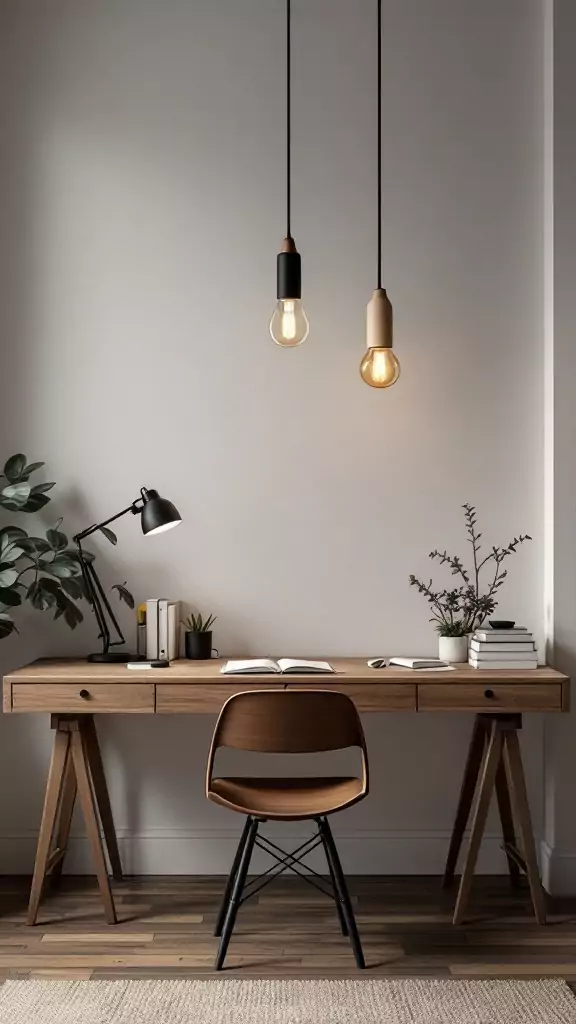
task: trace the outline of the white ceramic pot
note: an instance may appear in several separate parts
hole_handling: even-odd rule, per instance
[[[444,661],[451,663],[464,663],[468,661],[468,636],[456,637],[451,637],[439,636],[439,658]]]

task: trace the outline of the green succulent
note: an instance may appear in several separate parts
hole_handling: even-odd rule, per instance
[[[186,631],[191,632],[206,632],[210,631],[217,617],[212,614],[210,614],[205,620],[200,612],[197,614],[191,613],[182,623]]]

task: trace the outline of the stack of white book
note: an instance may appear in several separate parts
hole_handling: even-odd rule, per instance
[[[474,668],[483,669],[536,669],[538,664],[533,634],[524,627],[516,627],[508,629],[495,629],[487,627],[482,627],[473,634],[469,647],[469,662]]]
[[[146,601],[146,659],[151,660],[173,660],[179,657],[179,602],[166,599],[152,598]]]

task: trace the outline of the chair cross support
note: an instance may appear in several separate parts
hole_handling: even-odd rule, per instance
[[[264,836],[256,836],[255,845],[262,849],[275,859],[276,863],[272,865],[270,869],[248,883],[247,888],[251,888],[251,892],[245,892],[240,902],[242,904],[262,890],[267,885],[286,871],[290,870],[326,896],[336,901],[336,893],[328,891],[322,885],[317,883],[307,874],[298,870],[295,864],[301,864],[305,857],[322,844],[322,839],[318,833],[292,853],[279,856],[283,851]],[[324,878],[311,868],[307,867],[310,874],[315,875],[323,884]],[[275,871],[276,864],[281,864],[280,869]],[[256,884],[263,879],[262,884]]]

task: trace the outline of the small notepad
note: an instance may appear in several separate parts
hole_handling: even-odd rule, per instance
[[[389,666],[397,666],[422,671],[436,671],[441,672],[454,670],[452,665],[440,659],[432,658],[416,658],[396,657],[390,659]]]

